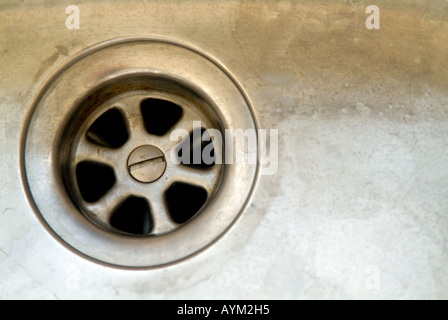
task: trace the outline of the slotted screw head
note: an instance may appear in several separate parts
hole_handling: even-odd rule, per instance
[[[143,183],[150,183],[155,181],[159,179],[164,173],[166,169],[166,160],[164,155],[162,151],[156,147],[149,145],[145,145],[137,148],[133,151],[129,157],[127,165],[130,175],[136,180]]]

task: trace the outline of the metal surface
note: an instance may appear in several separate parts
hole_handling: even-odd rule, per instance
[[[448,216],[448,150],[446,140],[448,133],[448,3],[442,0],[354,1],[100,1],[90,0],[78,1],[80,12],[80,29],[66,29],[66,4],[56,1],[19,2],[7,0],[0,3],[0,147],[2,151],[0,197],[0,298],[242,298],[352,298],[435,299],[448,298]],[[261,176],[251,199],[237,222],[220,240],[207,250],[181,263],[153,270],[131,271],[107,267],[74,254],[52,236],[25,193],[21,177],[20,152],[33,103],[50,78],[85,48],[107,40],[128,37],[165,38],[205,53],[234,79],[250,101],[259,127],[279,129],[279,168],[276,175]],[[381,30],[366,29],[366,7],[375,3],[381,10]],[[51,161],[52,151],[42,151],[35,156]],[[41,117],[43,128],[56,120],[53,116]],[[50,202],[58,194],[48,194],[41,201]],[[84,88],[73,76],[73,88]],[[59,109],[63,114],[69,106],[60,103]],[[40,182],[48,183],[49,175],[42,175]],[[118,61],[103,61],[121,67]],[[131,57],[141,52],[137,50],[129,53]],[[214,88],[209,81],[203,87]]]

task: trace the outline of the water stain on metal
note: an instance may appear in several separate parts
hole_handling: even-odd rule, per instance
[[[59,51],[58,51],[48,58],[42,63],[40,68],[34,77],[34,82],[37,82],[39,79],[43,74],[45,72],[56,62],[61,54]]]

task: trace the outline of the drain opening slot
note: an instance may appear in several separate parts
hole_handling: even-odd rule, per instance
[[[116,182],[116,177],[113,169],[105,164],[86,161],[78,164],[76,170],[76,176],[79,190],[83,199],[88,203],[94,203],[98,201],[110,191]]]
[[[176,182],[169,188],[165,194],[165,198],[171,218],[178,224],[184,224],[195,216],[205,204],[208,198],[208,194],[206,190],[200,187],[180,182]]]
[[[99,117],[92,125],[89,129],[86,134],[87,139],[91,142],[100,146],[109,147],[107,148],[117,149],[124,145],[128,141],[129,137],[128,131],[124,120],[123,116],[119,110],[115,109],[111,109],[106,112]]]
[[[110,223],[113,228],[128,234],[145,236],[151,233],[154,226],[150,207],[147,201],[142,198],[131,196],[118,206],[113,212],[111,216]]]
[[[158,136],[163,136],[168,133],[181,118],[183,114],[183,109],[179,106],[172,102],[164,100],[151,98],[143,100],[141,104],[141,111],[146,130],[150,134]]]

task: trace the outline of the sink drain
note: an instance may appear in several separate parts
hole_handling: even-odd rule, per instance
[[[54,235],[74,251],[99,262],[124,267],[146,268],[166,265],[187,258],[208,247],[228,230],[244,209],[256,179],[258,166],[244,163],[229,165],[217,163],[212,156],[211,161],[193,161],[195,151],[212,150],[217,147],[211,140],[207,145],[201,140],[202,133],[210,129],[223,132],[227,129],[256,129],[247,99],[229,74],[214,61],[197,51],[169,41],[145,39],[120,39],[93,46],[72,59],[51,78],[36,98],[26,131],[22,152],[22,169],[25,188],[39,215]],[[173,140],[172,131],[181,128],[186,136]],[[174,153],[180,161],[171,161]],[[185,143],[189,144],[187,148],[181,148]]]
[[[156,77],[137,75],[131,75],[124,77],[118,77],[95,91],[75,109],[75,116],[71,117],[59,145],[60,162],[65,186],[74,202],[82,213],[95,224],[109,231],[141,236],[158,235],[171,232],[179,228],[195,216],[215,193],[222,177],[223,166],[214,163],[204,168],[198,163],[196,167],[180,161],[180,165],[172,164],[169,158],[172,151],[180,142],[170,140],[171,130],[182,129],[189,133],[183,140],[201,148],[201,135],[195,134],[194,121],[200,121],[203,130],[221,128],[219,117],[211,106],[189,89],[181,86],[174,79],[163,79],[160,75]],[[168,197],[180,182],[186,185],[177,197]],[[178,214],[174,208],[179,200],[182,209]],[[193,136],[199,137],[199,141],[194,141]],[[191,155],[196,150],[189,148]]]

